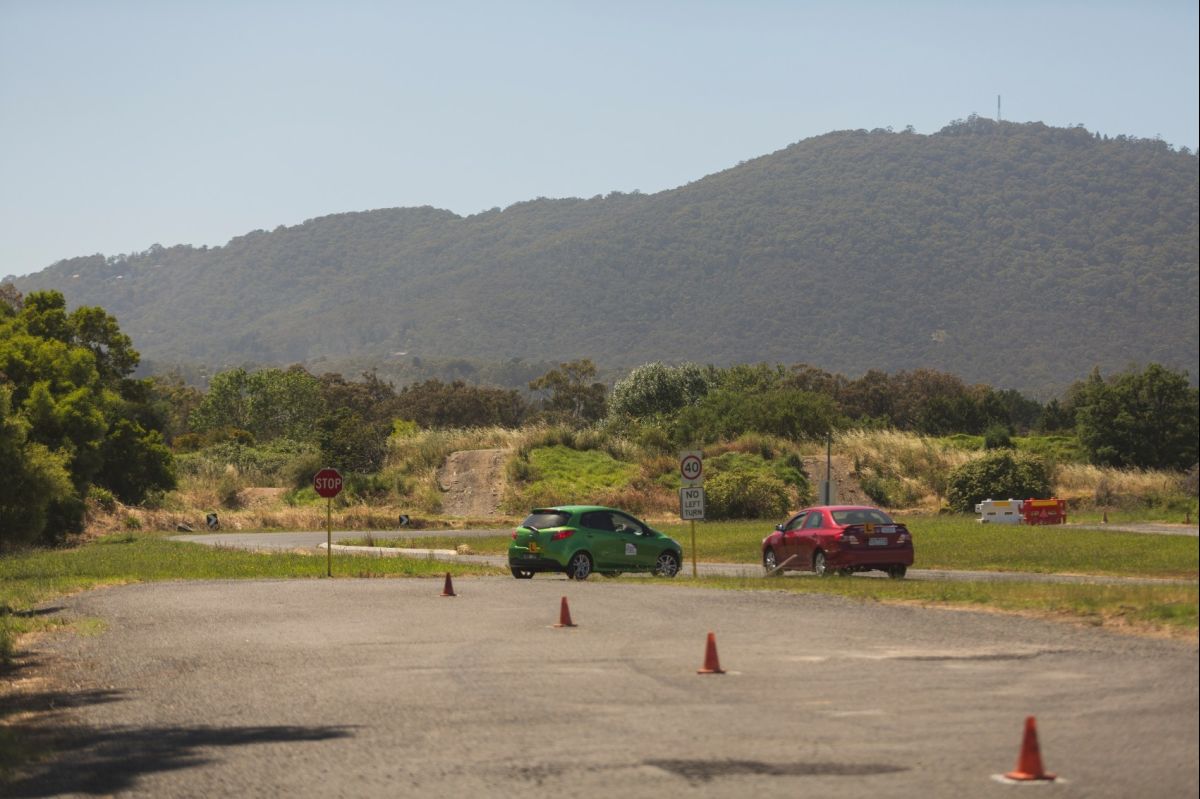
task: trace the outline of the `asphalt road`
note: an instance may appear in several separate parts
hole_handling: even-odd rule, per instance
[[[461,578],[454,598],[442,598],[440,579],[377,579],[156,583],[89,592],[64,600],[57,614],[102,618],[108,629],[98,636],[63,635],[41,638],[32,657],[54,680],[68,752],[6,787],[12,798],[66,795],[369,797],[551,796],[556,797],[1000,797],[1024,790],[991,779],[1015,766],[1025,716],[1036,714],[1044,763],[1067,781],[1030,790],[1059,797],[1195,797],[1198,789],[1197,650],[1194,644],[1141,638],[1004,615],[861,603],[835,597],[711,591],[675,584]],[[697,675],[708,631],[715,632],[723,675]],[[554,629],[564,594],[577,628]]]
[[[906,579],[927,580],[1115,584],[1194,584],[1195,580],[1168,580],[1148,578],[985,571],[909,569]],[[251,550],[314,550],[325,545],[327,536],[324,532],[236,533],[221,532],[206,534],[192,534],[173,536],[174,540]],[[428,541],[430,549],[451,546],[444,539],[459,541],[473,537],[492,536],[506,532],[501,530],[375,532],[370,534],[377,538],[413,539],[418,544]],[[698,563],[697,573],[708,576],[759,576],[763,572],[758,566],[744,563]],[[441,554],[430,550],[415,550],[409,554],[468,562],[474,562],[507,568],[507,559],[503,556],[465,556]],[[357,547],[340,551],[385,556],[406,554],[393,549]],[[337,552],[338,541],[364,537],[365,532],[333,532],[332,537]],[[853,579],[886,579],[882,572],[866,572],[855,575]],[[786,579],[806,579],[815,577],[806,573],[787,572]],[[690,574],[691,564],[685,562],[683,575]]]

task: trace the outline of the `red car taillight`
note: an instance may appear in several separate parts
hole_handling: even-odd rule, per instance
[[[907,543],[911,541],[911,535],[907,532],[900,532],[897,539],[897,543],[902,544]]]
[[[518,534],[518,533],[515,529],[511,534],[511,538],[516,541]]]
[[[551,541],[556,541],[566,539],[570,537],[574,534],[574,530],[569,529],[556,532],[551,535]]]
[[[840,543],[847,544],[857,545],[861,543],[858,534],[862,532],[861,526],[851,526],[843,530],[839,538]]]

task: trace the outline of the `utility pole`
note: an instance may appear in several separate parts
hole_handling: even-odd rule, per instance
[[[831,502],[831,450],[832,434],[830,430],[827,434],[826,478],[823,489],[822,505],[829,505]]]

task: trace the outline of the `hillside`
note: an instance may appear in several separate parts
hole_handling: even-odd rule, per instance
[[[236,238],[221,248],[159,247],[130,256],[72,258],[15,281],[19,289],[60,288],[71,304],[99,304],[115,314],[144,357],[161,362],[241,363],[336,362],[399,364],[417,358],[466,358],[487,361],[589,358],[610,369],[655,360],[806,362],[846,374],[927,366],[958,373],[967,379],[1038,392],[1060,388],[1097,365],[1109,371],[1152,361],[1194,370],[1198,357],[1198,158],[1157,141],[1100,138],[1084,130],[970,119],[933,134],[845,131],[812,138],[670,191],[563,200],[538,199],[468,217],[426,207],[339,214]]]

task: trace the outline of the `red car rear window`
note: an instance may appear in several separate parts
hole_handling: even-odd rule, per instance
[[[849,525],[869,523],[876,524],[889,524],[893,523],[886,513],[876,509],[851,509],[847,510],[835,510],[831,512],[835,522],[839,525]]]

